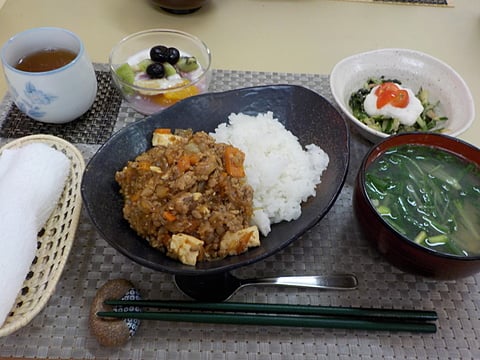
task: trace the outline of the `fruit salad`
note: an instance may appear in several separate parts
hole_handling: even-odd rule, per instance
[[[205,71],[195,57],[182,52],[176,48],[158,45],[133,55],[116,69],[115,73],[122,82],[121,86],[125,96],[135,109],[147,114],[162,110],[185,98],[198,94],[206,90],[206,85],[200,79]]]

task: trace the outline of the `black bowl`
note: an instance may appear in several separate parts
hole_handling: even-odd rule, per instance
[[[219,274],[264,259],[285,247],[322,219],[334,203],[343,186],[348,168],[349,158],[349,132],[345,121],[336,109],[320,95],[303,87],[285,85],[246,88],[219,93],[210,93],[188,98],[169,108],[124,128],[115,134],[99,149],[86,166],[81,189],[85,207],[93,223],[99,232],[110,245],[137,263],[150,268],[179,275],[193,276]],[[288,129],[299,138],[302,145],[314,143],[320,146],[328,155],[330,159],[328,167],[322,176],[322,182],[317,187],[317,195],[302,205],[302,214],[297,220],[273,225],[270,234],[261,240],[261,245],[242,254],[215,261],[198,263],[195,267],[185,265],[168,257],[163,253],[150,247],[147,241],[139,237],[129,226],[122,213],[123,199],[119,192],[119,187],[114,178],[115,172],[123,168],[126,163],[151,147],[152,131],[159,127],[200,130],[213,132],[219,124],[228,121],[229,114],[240,112],[251,115],[272,110],[274,115]]]

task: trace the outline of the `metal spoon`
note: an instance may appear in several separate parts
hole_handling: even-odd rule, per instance
[[[188,296],[198,301],[215,302],[225,301],[240,289],[246,286],[253,285],[270,285],[291,286],[311,288],[317,288],[327,290],[349,290],[356,289],[358,285],[357,278],[352,274],[338,274],[315,276],[289,276],[247,279],[241,279],[236,277],[228,272],[217,274],[196,276],[174,275],[174,281],[179,290]]]

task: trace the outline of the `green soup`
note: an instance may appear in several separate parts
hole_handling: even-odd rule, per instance
[[[366,171],[366,187],[368,197],[381,216],[394,228],[412,241],[437,251],[462,256],[480,255],[480,168],[475,164],[444,150],[432,147],[419,145],[402,145],[385,152],[372,162]]]

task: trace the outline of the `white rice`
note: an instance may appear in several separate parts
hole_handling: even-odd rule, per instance
[[[229,122],[220,124],[212,135],[216,141],[230,144],[242,150],[245,154],[245,169],[247,178],[254,191],[253,205],[254,209],[253,223],[258,226],[261,233],[265,236],[270,232],[272,224],[284,221],[296,220],[301,214],[301,203],[316,194],[316,185],[320,183],[322,173],[327,167],[329,160],[328,155],[318,146],[314,144],[307,145],[304,150],[297,138],[289,131],[274,117],[272,111],[255,116],[250,116],[242,113],[232,114],[228,117]]]

